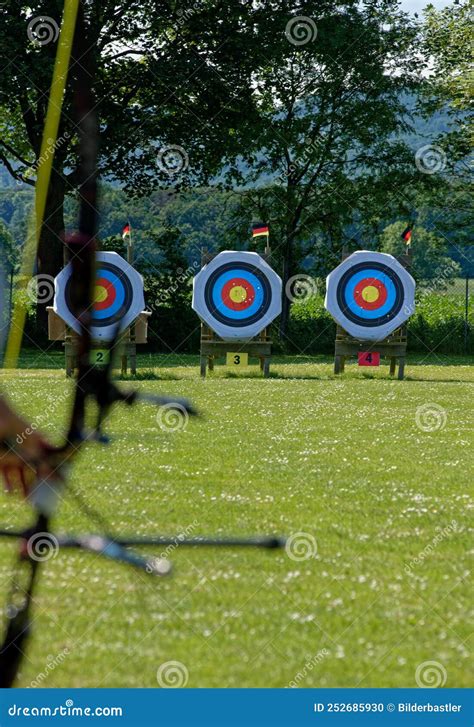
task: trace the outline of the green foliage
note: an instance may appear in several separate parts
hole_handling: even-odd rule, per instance
[[[421,291],[417,295],[415,314],[408,321],[408,350],[427,354],[433,352],[451,354],[474,353],[474,309],[472,305],[470,309],[469,332],[466,341],[465,310],[465,296]],[[280,344],[285,352],[311,354],[334,352],[335,323],[324,307],[324,300],[322,296],[314,296],[305,301],[297,302],[292,305],[288,335]]]
[[[313,296],[305,301],[298,301],[292,304],[287,337],[280,342],[285,352],[300,353],[329,353],[334,350],[334,345],[336,326],[332,318],[324,307],[324,298],[320,296]]]
[[[471,109],[474,88],[472,70],[472,47],[473,37],[472,14],[472,0],[457,0],[452,4],[439,10],[430,4],[425,12],[425,45],[433,60],[434,74],[431,79],[441,93],[453,103],[454,107],[464,110]]]
[[[418,284],[430,285],[433,289],[444,289],[454,278],[460,274],[460,266],[447,255],[447,246],[444,239],[418,225],[414,225],[411,243],[412,261],[411,273]],[[380,237],[380,251],[397,256],[403,255],[406,251],[406,245],[401,235],[406,225],[402,222],[396,222],[384,229]]]
[[[189,266],[186,256],[185,239],[177,227],[168,227],[151,237],[161,255],[159,266],[151,271],[148,264],[142,271],[144,275],[145,298],[148,306],[153,314],[149,323],[149,342],[160,350],[181,351],[197,350],[199,343],[199,323],[191,307],[192,278],[198,271],[200,266],[196,261]],[[140,269],[139,263],[136,267]]]
[[[457,354],[463,353],[474,354],[474,310],[471,303],[466,336],[465,305],[464,295],[455,296],[432,293],[419,293],[414,315],[410,318],[408,328],[410,350]]]
[[[431,70],[426,87],[428,106],[431,110],[448,106],[451,117],[450,132],[439,139],[448,153],[451,173],[463,174],[467,170],[461,165],[456,167],[456,163],[472,154],[473,123],[472,102],[474,91],[472,64],[473,33],[472,14],[472,0],[456,0],[451,4],[439,10],[429,5],[425,12],[425,23],[423,35],[423,48],[425,53],[431,57]]]

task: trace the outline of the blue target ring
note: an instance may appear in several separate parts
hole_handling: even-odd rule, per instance
[[[113,272],[104,268],[98,268],[97,273],[97,277],[106,279],[114,286],[115,294],[115,300],[111,305],[101,310],[94,310],[92,315],[93,321],[100,320],[112,317],[121,309],[125,301],[126,293],[122,280]]]
[[[354,324],[370,328],[384,325],[397,316],[403,306],[404,298],[404,290],[402,282],[397,272],[385,264],[374,262],[363,262],[350,267],[342,276],[337,284],[336,297],[339,308],[345,317]],[[379,306],[373,309],[362,308],[357,302],[355,292],[356,287],[363,279],[372,279],[379,282],[385,288],[387,295],[386,300]]]
[[[94,327],[98,329],[118,324],[130,310],[133,300],[133,290],[131,282],[128,276],[115,263],[101,262],[96,274],[96,280],[104,279],[110,283],[113,288],[115,296],[113,302],[99,310],[93,309],[92,316]],[[66,304],[71,311],[74,307],[72,302],[71,289],[71,276],[66,284],[64,297]]]
[[[350,277],[345,287],[344,294],[344,299],[346,306],[344,311],[347,315],[347,309],[355,315],[368,320],[377,319],[389,313],[394,307],[397,297],[397,290],[391,278],[387,275],[378,270],[369,267],[362,270]],[[361,308],[356,302],[354,292],[357,284],[365,278],[372,278],[382,283],[385,287],[387,291],[387,297],[385,303],[374,310],[366,310]]]
[[[246,320],[257,312],[263,303],[264,297],[264,289],[259,279],[249,271],[237,267],[222,274],[217,278],[212,291],[212,300],[214,307],[213,313],[218,313],[234,320]],[[243,310],[234,310],[225,303],[223,295],[223,289],[226,284],[234,278],[241,278],[246,280],[253,288],[255,295],[253,303]]]
[[[207,308],[214,318],[221,323],[230,327],[239,328],[255,324],[263,318],[267,312],[272,301],[272,292],[269,281],[265,273],[256,266],[243,262],[230,262],[219,267],[209,276],[204,289],[204,298]],[[245,281],[252,290],[253,300],[244,308],[236,310],[225,303],[224,287],[234,279]]]

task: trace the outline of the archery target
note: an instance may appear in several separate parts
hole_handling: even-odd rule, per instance
[[[220,253],[198,273],[193,282],[193,296],[192,307],[204,322],[224,340],[246,340],[257,335],[281,313],[281,296],[282,286],[281,279],[258,253],[225,251]]]
[[[327,278],[325,306],[339,325],[356,338],[364,340],[382,340],[407,320],[414,310],[415,281],[403,266],[392,256],[388,254],[366,251],[357,251],[343,261]]]
[[[98,252],[96,256],[96,274],[92,315],[91,335],[93,339],[104,340],[111,340],[119,325],[119,330],[123,330],[133,322],[143,310],[145,305],[143,293],[143,278],[126,260],[116,253],[112,252]],[[55,290],[54,311],[74,330],[80,333],[80,328],[71,309],[71,276],[72,268],[70,263],[61,272],[55,280]]]

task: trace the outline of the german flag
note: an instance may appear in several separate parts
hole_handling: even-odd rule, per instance
[[[252,238],[255,238],[261,236],[269,236],[269,226],[262,223],[258,223],[252,226]]]
[[[401,234],[401,238],[405,241],[406,245],[410,245],[411,241],[412,233],[412,226],[408,225],[405,229]]]

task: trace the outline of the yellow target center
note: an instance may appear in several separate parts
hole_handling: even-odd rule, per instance
[[[371,303],[376,301],[379,297],[379,291],[377,287],[370,285],[364,288],[362,292],[362,297],[365,302]]]
[[[106,288],[100,285],[95,287],[94,292],[94,303],[102,303],[107,297],[107,292]]]
[[[235,303],[240,303],[244,302],[247,298],[247,293],[246,289],[242,286],[236,285],[230,290],[229,295],[230,299]]]

